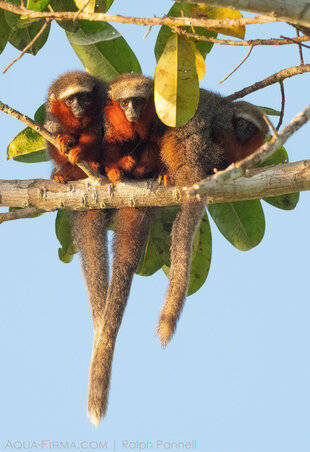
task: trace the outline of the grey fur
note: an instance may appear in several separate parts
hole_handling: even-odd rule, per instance
[[[88,415],[94,425],[98,425],[101,419],[105,414],[107,408],[111,374],[113,355],[118,331],[121,324],[129,293],[133,276],[138,264],[149,233],[153,216],[155,212],[155,208],[131,208],[134,215],[133,221],[127,222],[126,209],[118,209],[115,215],[114,254],[117,258],[113,259],[112,275],[108,290],[103,319],[94,347],[90,369],[89,376],[88,409]]]
[[[245,143],[259,131],[267,134],[267,128],[260,111],[253,106],[245,102],[232,103],[216,94],[205,90],[200,90],[200,99],[197,111],[193,118],[184,126],[170,130],[165,134],[161,151],[163,160],[166,164],[178,186],[189,186],[212,174],[215,168],[222,169],[226,164],[221,146],[215,142],[213,134],[215,130],[234,134],[241,143]],[[201,202],[186,200],[181,204],[181,209],[174,222],[172,230],[171,263],[168,289],[165,301],[161,310],[157,330],[163,346],[168,343],[175,331],[177,322],[183,307],[187,295],[188,289],[193,240],[205,207]],[[165,145],[167,136],[175,142],[175,155],[180,164],[176,167],[171,168],[171,162],[166,158]],[[238,122],[238,118],[242,118],[242,123]]]
[[[110,83],[109,88],[109,95],[112,100],[117,100],[135,97],[141,97],[148,98],[151,94],[153,90],[153,80],[140,74],[133,74],[123,74],[117,77],[114,81]]]

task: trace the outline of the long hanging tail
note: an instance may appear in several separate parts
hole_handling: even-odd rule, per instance
[[[73,224],[72,229],[75,245],[80,253],[83,274],[87,285],[92,316],[95,336],[102,323],[106,296],[107,292],[109,271],[108,264],[107,241],[107,230],[112,213],[110,210],[94,210],[82,212],[72,212]]]
[[[181,205],[181,209],[174,221],[172,229],[171,262],[169,277],[169,283],[165,301],[161,309],[158,326],[156,331],[160,338],[163,348],[167,345],[175,331],[178,319],[181,313],[188,290],[192,252],[192,248],[196,230],[199,226],[201,217],[204,211],[204,203],[193,201],[186,201]]]
[[[111,279],[108,290],[102,326],[95,345],[89,375],[88,410],[88,415],[92,423],[97,427],[107,408],[111,372],[114,349],[119,328],[120,327],[130,290],[132,279],[139,262],[142,252],[148,236],[154,209],[150,208],[124,208],[118,210],[115,215],[114,254]]]

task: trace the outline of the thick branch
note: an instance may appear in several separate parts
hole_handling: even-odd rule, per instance
[[[307,72],[310,72],[310,64],[305,64],[307,65],[294,66],[280,71],[262,80],[242,89],[242,90],[236,92],[226,97],[228,98],[226,99],[233,100],[244,97],[249,94],[253,92],[284,80],[284,79],[300,74]]]
[[[158,17],[148,18],[141,18],[107,14],[103,13],[89,13],[81,12],[78,16],[80,20],[84,20],[104,22],[128,23],[136,25],[150,26],[161,25],[166,25],[171,27],[182,26],[193,26],[209,28],[219,28],[235,26],[240,26],[248,24],[253,24],[271,22],[277,22],[282,21],[276,18],[260,16],[258,17],[251,17],[236,19],[221,19],[221,20],[202,18],[172,17],[156,18]],[[61,21],[76,19],[76,12],[39,12],[30,10],[22,6],[18,6],[11,3],[0,0],[0,9],[7,10],[23,16],[35,19],[45,19]]]
[[[200,3],[206,5],[210,5],[219,6],[262,14],[278,18],[283,21],[301,25],[308,27],[310,26],[310,6],[308,0],[229,0],[175,0],[179,2],[194,3]]]
[[[164,206],[181,204],[181,191],[175,187],[164,187],[151,180],[139,182],[129,181],[115,185],[109,184],[99,187],[95,187],[86,180],[63,184],[54,181],[39,179],[37,180],[18,180],[12,181],[0,180],[0,206],[29,207],[35,207],[47,211],[59,209],[80,210],[103,208],[119,208],[129,206]],[[217,184],[209,183],[208,195],[206,199],[208,203],[236,201],[266,197],[306,190],[310,190],[310,160],[250,170],[245,176],[233,181],[223,184]]]

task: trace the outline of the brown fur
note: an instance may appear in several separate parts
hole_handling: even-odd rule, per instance
[[[162,140],[161,155],[164,162],[178,186],[189,186],[212,174],[215,168],[222,169],[228,165],[254,152],[264,141],[267,131],[267,127],[259,110],[245,102],[232,103],[211,92],[201,90],[199,104],[196,114],[185,126],[167,131]],[[187,295],[192,251],[192,243],[202,215],[204,211],[203,202],[184,200],[181,209],[174,222],[172,230],[171,263],[168,289],[165,301],[161,310],[157,329],[162,345],[166,346],[173,335]]]
[[[161,166],[159,153],[160,131],[159,122],[155,114],[153,99],[152,80],[136,74],[128,74],[120,77],[120,87],[117,80],[112,83],[110,101],[105,108],[105,128],[103,165],[108,176],[113,183],[122,179],[123,175],[134,178],[158,175]],[[94,346],[89,377],[88,408],[88,414],[94,425],[98,425],[101,419],[105,414],[107,407],[113,355],[118,332],[129,295],[132,279],[139,262],[141,254],[147,239],[152,219],[156,209],[150,208],[123,208],[116,211],[114,218],[114,252],[111,281],[108,288],[102,325]],[[130,97],[143,97],[145,93],[149,93],[139,119],[133,123],[127,120],[123,110],[119,106],[119,101],[113,97],[113,92],[122,99],[122,86],[126,92],[130,92]]]

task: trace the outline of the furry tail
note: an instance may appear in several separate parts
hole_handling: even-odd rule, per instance
[[[187,294],[189,281],[193,241],[195,236],[195,232],[199,226],[201,217],[204,211],[204,203],[193,201],[195,202],[185,202],[181,205],[181,209],[176,218],[173,224],[172,231],[171,260],[168,289],[165,301],[162,307],[156,332],[159,336],[163,347],[167,345],[175,331],[178,319],[181,313]]]
[[[97,427],[107,408],[111,372],[114,349],[119,328],[120,327],[130,290],[132,279],[139,262],[142,251],[148,236],[154,209],[150,208],[124,208],[118,210],[115,215],[114,254],[111,279],[108,290],[102,325],[94,347],[89,376],[88,409],[88,415],[92,423]]]
[[[94,210],[82,212],[72,212],[73,222],[73,234],[75,245],[80,253],[82,268],[88,291],[95,335],[97,331],[102,323],[106,296],[107,292],[109,271],[108,264],[107,241],[107,230],[112,212],[109,210]]]

